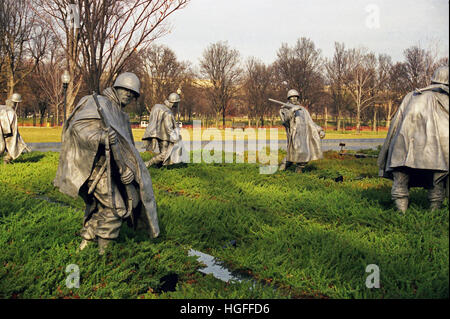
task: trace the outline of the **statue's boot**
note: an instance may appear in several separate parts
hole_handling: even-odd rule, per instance
[[[13,158],[8,155],[10,154],[8,154],[4,156],[3,159],[3,164],[5,164],[5,165],[10,163],[12,159]]]
[[[78,250],[81,251],[87,247],[91,241],[84,239],[83,239],[79,246]]]
[[[157,163],[158,161],[157,156],[154,157],[148,161],[146,163],[145,161],[145,166],[148,168],[153,165]]]
[[[106,249],[110,244],[111,241],[112,243],[112,240],[104,239],[99,237],[98,239],[99,255],[103,255],[104,254]]]
[[[282,171],[286,170],[286,163],[283,163],[279,166],[279,170]]]
[[[408,207],[408,197],[403,197],[405,198],[399,198],[395,199],[395,203],[397,210],[398,210],[403,213],[405,213]]]
[[[295,172],[298,173],[302,173],[304,168],[304,166],[298,165],[297,164]]]
[[[430,207],[431,211],[433,211],[441,209],[442,205],[442,202],[440,201],[431,201],[430,203]]]

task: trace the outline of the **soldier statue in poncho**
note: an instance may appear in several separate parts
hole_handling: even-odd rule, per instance
[[[157,213],[151,178],[140,155],[135,146],[128,115],[121,110],[140,94],[140,82],[135,74],[127,72],[119,75],[112,88],[106,88],[99,97],[95,94],[83,97],[73,111],[64,126],[62,136],[62,149],[59,160],[59,164],[54,184],[64,193],[74,197],[78,195],[82,197],[86,204],[83,227],[81,231],[82,241],[80,245],[80,250],[84,249],[90,241],[98,241],[99,251],[102,255],[109,243],[118,237],[121,226],[124,220],[135,228],[140,226],[148,231],[150,237],[157,237],[159,233]]]
[[[7,164],[19,157],[24,151],[32,151],[25,143],[19,133],[18,128],[17,115],[15,111],[19,102],[21,102],[21,97],[19,93],[14,93],[9,100],[6,100],[6,105],[0,105],[0,156],[3,156],[3,163]]]
[[[287,95],[288,102],[283,105],[280,110],[280,115],[282,122],[285,127],[287,136],[287,154],[279,168],[280,170],[284,170],[296,163],[296,172],[301,173],[306,164],[311,161],[323,158],[323,154],[321,148],[321,139],[325,137],[325,131],[319,126],[313,122],[308,110],[299,104],[299,94],[295,89],[290,89]]]
[[[447,66],[438,68],[432,76],[430,86],[408,93],[403,100],[393,120],[378,158],[379,175],[393,180],[391,195],[398,210],[402,212],[406,211],[408,207],[410,187],[423,187],[428,189],[428,197],[431,210],[440,208],[445,197],[445,188],[448,184],[449,156],[449,70]]]
[[[164,104],[156,104],[151,110],[149,118],[149,123],[142,139],[144,142],[147,151],[158,152],[159,148],[159,154],[153,157],[150,161],[146,162],[146,166],[149,167],[153,165],[166,166],[172,164],[176,164],[182,162],[182,141],[179,126],[175,119],[174,113],[177,109],[180,101],[180,96],[176,93],[171,93]]]

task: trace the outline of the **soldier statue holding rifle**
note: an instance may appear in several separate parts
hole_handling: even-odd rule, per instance
[[[280,111],[280,115],[282,122],[285,127],[287,136],[287,154],[279,168],[280,170],[284,170],[296,163],[296,172],[301,173],[308,162],[322,158],[323,154],[321,148],[321,139],[325,137],[325,131],[319,126],[313,122],[308,110],[299,104],[299,94],[295,89],[290,89],[287,94],[288,103],[285,103],[271,99],[268,100],[282,105]]]
[[[86,204],[83,227],[81,231],[82,240],[79,249],[84,249],[90,242],[97,241],[100,254],[104,253],[106,248],[111,241],[117,238],[123,221],[134,227],[141,226],[146,229],[151,237],[157,237],[159,233],[157,213],[151,178],[149,173],[135,146],[128,115],[121,110],[140,94],[140,81],[134,73],[124,72],[117,77],[112,88],[105,89],[101,95],[94,94],[83,97],[73,111],[64,126],[62,136],[62,150],[60,154],[58,169],[54,183],[62,192],[74,197],[81,196]]]
[[[432,76],[430,86],[408,93],[404,98],[391,124],[383,146],[378,157],[379,175],[393,180],[391,195],[399,212],[406,212],[409,202],[409,187],[422,187],[428,189],[428,199],[432,210],[439,209],[445,197],[446,189],[448,197],[449,149],[449,69],[447,65],[437,69]]]

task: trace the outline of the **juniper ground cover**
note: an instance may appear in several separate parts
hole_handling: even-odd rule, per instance
[[[260,174],[258,164],[189,164],[163,169],[150,168],[157,203],[161,234],[159,238],[150,241],[143,232],[135,233],[124,224],[118,240],[104,256],[99,256],[95,245],[80,252],[75,251],[81,239],[76,235],[81,226],[84,205],[81,199],[73,199],[60,193],[52,184],[60,154],[32,152],[21,156],[13,165],[0,166],[0,298],[449,298],[449,223],[448,200],[440,211],[429,212],[425,190],[412,188],[410,209],[404,216],[394,211],[390,196],[391,182],[377,177],[376,158],[341,157],[335,152],[327,152],[323,160],[310,163],[302,174],[289,171],[266,175]],[[247,275],[257,281],[226,283],[196,271],[203,266],[187,254],[190,248],[211,254],[223,261],[228,268]],[[380,288],[366,288],[366,266],[375,263],[380,269]],[[66,267],[71,264],[79,266],[81,279],[79,288],[66,288]],[[164,278],[176,274],[178,280],[174,291],[164,290]],[[236,240],[236,247],[227,244]],[[144,161],[151,155],[144,153]]]

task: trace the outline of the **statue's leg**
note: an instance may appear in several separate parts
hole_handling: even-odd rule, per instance
[[[296,166],[296,173],[302,173],[307,163],[305,162],[303,163],[297,163]]]
[[[3,163],[6,164],[10,163],[12,160],[12,158],[9,153],[5,152],[7,153],[3,156]]]
[[[398,210],[404,213],[408,209],[409,191],[409,186],[408,188],[409,180],[409,176],[407,173],[400,171],[393,171],[393,183],[391,191],[392,200],[393,199]]]
[[[445,198],[445,192],[446,194],[445,186],[445,182],[446,181],[442,180],[431,188],[428,193],[428,197],[430,204],[431,211],[432,210],[440,209]]]
[[[158,142],[160,153],[145,163],[145,164],[147,168],[153,165],[157,165],[162,164],[165,158],[168,145],[168,142],[166,141],[162,141],[158,140]]]
[[[80,247],[80,251],[85,241],[91,241],[98,240],[100,254],[103,254],[110,241],[114,240],[118,237],[122,223],[122,218],[120,218],[126,214],[126,207],[123,199],[116,184],[112,180],[113,195],[113,199],[115,203],[115,209],[110,201],[107,180],[107,175],[105,171],[97,185],[94,192],[94,196],[97,203],[97,211],[93,212],[89,220],[87,220],[81,232],[81,236],[83,237],[83,241]]]
[[[289,168],[293,163],[288,161],[287,160],[287,155],[282,161],[280,166],[279,169],[281,171],[283,171]]]

